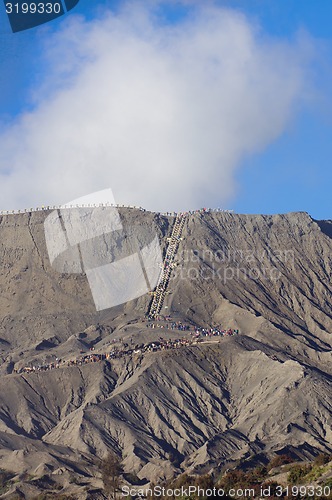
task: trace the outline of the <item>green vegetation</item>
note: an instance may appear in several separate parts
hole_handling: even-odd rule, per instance
[[[116,496],[121,484],[121,476],[123,472],[123,469],[120,458],[114,453],[110,452],[105,459],[102,460],[100,468],[101,468],[102,476],[103,481],[105,490],[110,496],[110,498],[116,498]]]
[[[303,493],[309,484],[320,478],[325,472],[332,471],[331,465],[328,463],[331,457],[325,454],[321,454],[312,462],[294,464],[294,459],[287,455],[276,455],[266,466],[262,465],[254,467],[248,470],[242,470],[239,468],[228,471],[216,479],[209,475],[196,476],[194,475],[182,474],[172,481],[168,481],[160,485],[172,489],[191,486],[199,486],[204,489],[221,488],[226,494],[223,498],[232,498],[235,500],[243,500],[243,490],[254,491],[254,495],[250,494],[252,498],[260,498],[262,488],[270,492],[269,499],[279,499],[277,498],[296,500],[332,500],[332,495],[329,496],[319,495],[314,496],[308,489],[309,496]],[[274,475],[279,473],[288,472],[288,487],[281,485]],[[332,478],[320,483],[322,488],[325,486],[332,489]],[[231,489],[239,492],[239,497],[233,492],[231,497],[226,496]],[[279,467],[283,469],[274,471],[272,470]],[[190,500],[194,500],[196,496],[192,496]],[[284,489],[280,495],[280,488]],[[189,500],[179,498],[176,500]]]
[[[329,470],[329,467],[327,466],[315,466],[315,464],[312,468],[312,470],[305,476],[305,480],[306,482],[310,482],[317,481],[323,474]]]
[[[267,467],[269,471],[273,469],[274,468],[294,462],[294,459],[288,455],[283,454],[281,455],[276,455],[269,463]]]
[[[326,464],[331,461],[332,461],[332,456],[331,454],[321,453],[316,457],[314,461],[314,465],[319,466],[325,465]]]
[[[277,455],[266,465],[261,465],[248,469],[242,470],[243,464],[239,464],[236,469],[230,470],[217,477],[209,474],[197,475],[184,473],[171,480],[157,485],[172,489],[187,488],[192,485],[205,490],[222,488],[225,492],[224,499],[244,500],[244,491],[250,491],[250,498],[260,498],[263,489],[268,492],[268,499],[299,500],[332,500],[332,476],[331,455],[325,454],[320,454],[311,462],[294,463],[291,457],[284,455]],[[123,473],[121,458],[110,452],[100,463],[100,469],[104,485],[104,490],[99,492],[106,494],[109,499],[119,498],[119,492],[122,483],[127,481],[138,486],[141,481],[134,473]],[[41,489],[41,493],[33,500],[52,500],[56,498],[60,500],[74,500],[74,496],[55,491],[61,486],[46,475],[32,479],[27,475],[23,478],[19,477],[21,482],[33,484]],[[5,493],[13,483],[14,475],[4,471],[0,471],[0,494]],[[319,487],[323,493],[315,495],[307,488]],[[70,483],[84,486],[72,474]],[[197,500],[194,494],[189,499],[178,497],[174,500]],[[278,480],[278,473],[282,473],[283,481],[281,485]],[[228,497],[228,493],[231,489],[235,491]],[[153,490],[153,483],[149,486]],[[287,483],[284,481],[287,475]]]
[[[13,478],[14,474],[8,472],[3,470],[0,470],[0,494],[3,494],[7,492],[11,485],[11,479]]]
[[[301,484],[312,469],[312,465],[293,465],[289,470],[288,477],[288,481],[291,485],[296,484]]]
[[[289,484],[309,484],[318,480],[324,473],[328,472],[332,468],[327,464],[332,460],[332,456],[324,453],[319,454],[311,464],[297,465],[292,466],[289,470],[288,479]]]

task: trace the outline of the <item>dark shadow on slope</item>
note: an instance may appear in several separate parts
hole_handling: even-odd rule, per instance
[[[303,444],[296,447],[292,445],[288,445],[280,449],[276,453],[279,455],[289,455],[295,461],[312,460],[323,451],[318,448],[307,443],[303,443]],[[331,448],[325,443],[326,447],[326,452],[330,452]]]
[[[59,344],[60,343],[53,342],[49,339],[46,339],[42,341],[35,347],[36,352],[37,351],[48,350],[58,346]]]
[[[185,455],[181,453],[174,447],[165,440],[158,437],[151,433],[151,436],[164,452],[166,457],[171,463],[175,468],[179,468],[181,464],[185,458]],[[136,444],[134,446],[134,454],[140,458],[144,461],[146,461],[146,450]]]
[[[328,236],[328,237],[332,238],[332,221],[330,220],[325,220],[321,221],[317,220],[314,220],[320,228],[322,232]]]
[[[329,373],[322,370],[315,366],[310,365],[302,359],[298,359],[297,357],[282,349],[278,350],[274,347],[265,344],[249,336],[243,334],[237,337],[234,337],[234,341],[249,351],[259,350],[263,352],[273,360],[283,364],[286,360],[290,359],[301,364],[306,370],[318,373],[322,377],[332,382],[332,375]],[[321,352],[327,352],[326,350]]]
[[[319,352],[330,352],[330,346],[326,343],[320,339],[319,340],[323,346],[321,346],[311,337],[318,338],[313,336],[313,334],[306,328],[294,322],[294,325],[301,329],[303,332],[309,347]],[[276,328],[282,331],[282,332],[296,340],[299,334],[294,333],[282,324],[272,321],[269,322]]]
[[[30,435],[23,429],[23,428],[16,424],[7,412],[1,411],[0,414],[0,421],[4,423],[6,427],[12,431],[14,435],[25,437],[32,439],[35,437]]]

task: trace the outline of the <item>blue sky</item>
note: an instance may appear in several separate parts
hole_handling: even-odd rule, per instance
[[[266,44],[266,56],[272,42],[281,52],[283,43],[292,47],[297,44],[296,39],[301,38],[301,49],[290,56],[289,66],[296,64],[296,53],[309,52],[299,71],[303,69],[304,81],[298,86],[301,99],[294,95],[289,100],[292,111],[284,116],[281,125],[267,136],[255,138],[255,142],[249,146],[245,143],[240,152],[232,151],[233,157],[229,171],[214,179],[213,171],[207,173],[213,183],[219,186],[216,193],[211,194],[208,186],[203,186],[197,198],[199,204],[222,206],[243,213],[277,213],[293,211],[307,211],[316,219],[332,219],[331,184],[332,136],[332,30],[331,26],[332,3],[327,0],[316,2],[309,0],[283,2],[279,0],[225,0],[213,2],[216,8],[243,14],[248,25],[259,32],[257,44]],[[52,43],[61,45],[61,37],[63,32],[70,53],[70,29],[76,36],[75,25],[70,25],[70,20],[82,15],[85,20],[78,30],[82,34],[89,23],[104,16],[107,10],[113,11],[115,18],[125,3],[120,0],[114,1],[80,0],[78,6],[66,16],[41,27],[11,35],[2,7],[0,35],[0,132],[7,141],[6,134],[10,131],[10,141],[19,140],[17,135],[26,133],[28,125],[14,127],[25,115],[36,112],[46,114],[45,100],[48,95],[55,100],[67,77],[59,80],[59,89],[52,87],[46,76],[55,68],[53,77],[57,82],[57,73],[61,65]],[[43,184],[34,191],[32,184],[26,188],[33,194],[20,195],[20,184],[26,184],[24,174],[20,174],[18,165],[22,165],[26,152],[22,150],[22,155],[16,159],[16,166],[12,167],[9,156],[1,158],[2,185],[6,185],[7,203],[19,204],[48,202],[38,198],[43,189]],[[163,3],[158,10],[159,16],[153,20],[154,38],[159,29],[164,30],[165,26],[181,28],[199,2],[174,2]],[[119,187],[119,196],[129,203],[131,190],[124,194]],[[14,180],[6,184],[12,173],[11,168],[18,172]],[[197,182],[188,187],[194,192],[201,181],[197,177]],[[193,196],[188,198],[189,208],[194,208]],[[51,202],[57,202],[57,198],[50,189]],[[163,178],[162,168],[156,175],[156,186],[159,177]],[[242,123],[233,125],[247,133]],[[180,180],[185,183],[188,176],[187,171]],[[87,116],[93,120],[99,119],[90,112]],[[133,120],[133,116],[128,110],[127,121]],[[288,52],[286,47],[283,58],[287,61]],[[70,74],[69,86],[76,75]],[[108,188],[101,183],[94,188]],[[123,12],[120,22],[125,23]],[[260,127],[264,127],[264,121],[260,120]],[[148,158],[145,151],[142,159]],[[15,208],[9,205],[0,208]],[[216,127],[220,126],[220,122],[216,120]],[[84,72],[84,65],[78,69]]]

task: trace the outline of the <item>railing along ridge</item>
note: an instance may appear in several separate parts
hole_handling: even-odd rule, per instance
[[[160,212],[149,210],[139,206],[121,204],[103,203],[98,204],[75,204],[71,205],[69,204],[63,205],[45,206],[20,209],[8,210],[0,210],[0,215],[13,215],[38,212],[42,211],[78,208],[92,208],[103,207],[126,208],[139,210],[145,212],[153,213],[157,215],[177,217],[179,215],[193,215],[199,213],[214,213],[218,212],[225,213],[234,213],[234,210],[215,208],[206,208],[183,212]]]

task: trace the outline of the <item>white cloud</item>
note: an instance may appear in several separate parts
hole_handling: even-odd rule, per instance
[[[0,136],[1,208],[18,208],[65,202],[91,192],[111,187],[118,202],[139,205],[158,210],[188,209],[203,206],[226,206],[235,194],[234,174],[243,156],[261,150],[284,131],[297,106],[306,96],[305,82],[311,55],[311,44],[300,38],[292,42],[273,40],[263,36],[245,17],[234,11],[209,6],[192,9],[191,15],[180,23],[172,26],[160,22],[151,8],[135,2],[117,14],[108,13],[104,18],[88,22],[77,16],[68,16],[61,29],[45,43],[44,79],[34,94],[34,111],[23,115]]]

